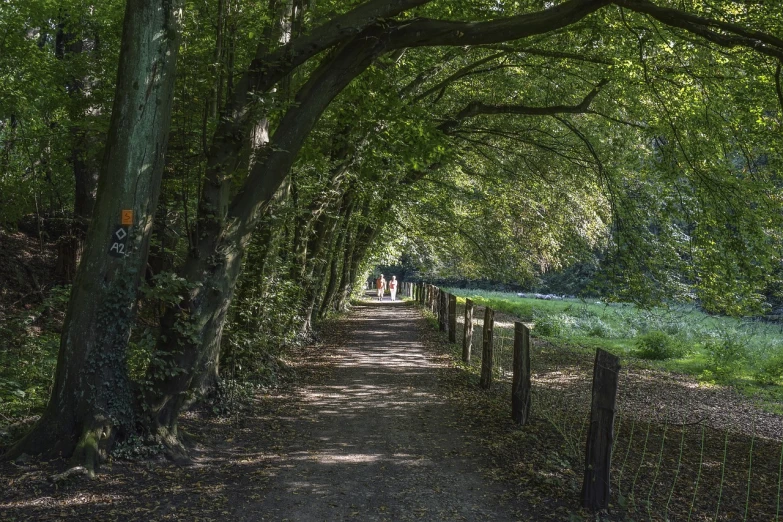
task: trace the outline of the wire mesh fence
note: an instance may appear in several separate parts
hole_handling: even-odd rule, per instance
[[[689,521],[782,521],[783,517],[781,494],[783,481],[783,422],[780,417],[749,406],[740,411],[724,413],[718,396],[695,408],[688,404],[678,404],[679,398],[695,391],[680,390],[681,394],[671,394],[671,388],[688,384],[677,380],[658,382],[658,376],[648,368],[626,363],[620,373],[611,468],[612,506],[634,520]],[[550,424],[561,438],[568,459],[577,474],[581,475],[589,426],[593,368],[589,355],[536,340],[531,347],[532,386],[532,415]],[[514,322],[518,318],[496,313],[492,338],[494,388],[509,392],[513,372]],[[456,344],[462,346],[466,328],[472,328],[471,356],[467,364],[475,369],[480,368],[483,339],[484,306],[474,305],[471,323],[465,323],[465,300],[459,299],[456,308]],[[731,416],[735,421],[722,423],[722,416]]]

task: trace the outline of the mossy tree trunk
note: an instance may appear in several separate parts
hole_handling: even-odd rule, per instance
[[[159,194],[170,120],[179,36],[178,4],[172,0],[128,0],[125,15],[115,100],[97,192],[97,198],[83,256],[76,275],[63,329],[52,395],[44,414],[28,435],[10,450],[10,457],[22,453],[69,457],[92,470],[111,447],[117,433],[134,426],[134,406],[127,373],[126,351],[137,300],[137,289],[146,263],[153,218]]]

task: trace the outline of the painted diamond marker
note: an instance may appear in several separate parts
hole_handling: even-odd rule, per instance
[[[115,232],[115,236],[120,240],[123,240],[127,235],[127,233],[124,228],[120,228]]]

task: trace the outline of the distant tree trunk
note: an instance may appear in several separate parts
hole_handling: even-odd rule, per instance
[[[319,319],[324,319],[330,310],[333,310],[334,299],[336,294],[340,278],[339,270],[348,231],[350,223],[350,217],[346,217],[341,227],[335,247],[332,252],[329,273],[329,281],[318,313]]]
[[[356,243],[355,239],[358,231],[348,231],[346,239],[338,286],[334,303],[334,311],[345,311],[347,307],[347,301],[350,294],[350,276],[353,254],[356,247]]]
[[[71,137],[71,155],[70,160],[74,177],[74,204],[73,219],[69,228],[69,233],[58,240],[56,270],[58,278],[66,283],[71,283],[75,277],[76,269],[84,247],[87,228],[93,212],[100,167],[97,157],[99,147],[96,139],[91,139],[85,125],[85,86],[89,85],[90,78],[71,76],[66,85],[71,104],[71,119],[74,123],[69,130]],[[55,44],[55,56],[62,61],[70,54],[79,54],[85,52],[84,37],[70,26],[69,17],[66,13],[57,30]]]
[[[308,333],[312,328],[314,309],[319,296],[323,287],[323,280],[328,262],[328,256],[322,255],[325,246],[330,244],[336,228],[338,219],[345,213],[339,211],[336,217],[327,212],[323,212],[315,225],[313,235],[308,245],[307,249],[309,256],[303,283],[305,287],[303,306],[301,315],[304,319],[302,327],[303,333]],[[345,207],[345,201],[341,206]]]
[[[138,286],[145,267],[153,218],[159,193],[170,119],[179,36],[178,3],[170,0],[127,0],[115,99],[92,223],[89,230],[84,255],[75,279],[63,330],[52,394],[44,414],[29,434],[10,450],[9,456],[25,453],[69,457],[93,470],[109,450],[118,431],[134,428],[134,407],[127,374],[126,349],[135,310]],[[129,218],[124,210],[133,211],[133,225],[125,227],[118,226]]]

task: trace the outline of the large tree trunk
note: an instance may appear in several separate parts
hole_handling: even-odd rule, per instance
[[[117,431],[134,428],[134,407],[127,374],[126,348],[134,315],[138,284],[145,267],[153,218],[158,198],[169,127],[178,44],[179,25],[176,2],[169,0],[127,0],[116,94],[92,221],[88,233],[85,251],[76,276],[62,334],[54,385],[47,408],[33,430],[10,451],[11,456],[23,453],[70,457],[92,469],[110,448]],[[125,210],[133,211],[132,226],[117,226],[129,220]]]

